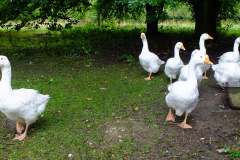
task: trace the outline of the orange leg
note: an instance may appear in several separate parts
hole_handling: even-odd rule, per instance
[[[151,80],[151,77],[152,73],[150,72],[148,77],[145,78],[145,80]]]
[[[171,109],[169,109],[168,116],[167,114],[166,121],[170,121],[175,122],[175,116],[173,114]]]
[[[18,135],[15,136],[14,140],[18,140],[21,141],[25,140],[25,139],[27,135],[27,133],[29,126],[30,125],[26,124],[25,130],[22,134]]]
[[[190,126],[190,125],[186,123],[188,115],[188,113],[185,113],[185,117],[183,122],[178,125],[180,127],[185,129],[192,128],[192,126]]]
[[[24,126],[21,122],[17,121],[16,122],[16,128],[17,134],[21,134],[24,130]]]

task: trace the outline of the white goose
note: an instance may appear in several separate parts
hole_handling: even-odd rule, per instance
[[[5,114],[7,118],[11,120],[16,121],[16,127],[17,133],[14,139],[20,140],[24,140],[26,137],[29,126],[37,120],[39,115],[45,110],[45,107],[49,99],[49,96],[40,94],[37,90],[29,89],[12,89],[11,84],[11,66],[9,61],[7,57],[1,55],[0,58],[0,65],[2,76],[0,83],[0,111]]]
[[[181,116],[185,111],[185,117],[183,122],[178,125],[182,128],[191,128],[193,127],[188,124],[187,125],[187,120],[188,114],[192,112],[196,107],[198,103],[199,97],[198,87],[197,80],[195,75],[195,71],[198,66],[204,63],[207,64],[212,64],[212,62],[207,58],[209,57],[205,56],[198,54],[198,56],[194,56],[190,64],[189,65],[190,69],[189,71],[189,75],[186,81],[178,81],[168,86],[168,91],[170,92],[166,95],[165,99],[167,104],[170,109],[168,114],[166,118],[166,121],[175,121],[175,117],[172,112],[172,108],[176,111],[176,115]]]
[[[201,54],[200,51],[201,50],[196,49],[192,52],[191,57],[189,63],[189,64],[185,65],[181,68],[180,73],[178,80],[181,81],[185,81],[187,80],[190,73],[189,72],[191,71],[188,71],[192,69],[191,68],[190,64],[192,63],[193,63],[195,55],[196,56],[201,56],[199,55],[205,56]],[[194,70],[196,78],[197,78],[197,82],[200,83],[202,81],[202,77],[203,71],[202,73],[201,65],[197,65],[199,66],[195,68],[197,69]]]
[[[180,49],[181,49],[185,50],[184,46],[182,42],[177,42],[174,49],[174,56],[173,58],[169,58],[166,63],[164,73],[165,71],[165,73],[170,79],[170,83],[172,83],[172,79],[176,79],[178,74],[179,74],[180,70],[183,66],[184,65],[179,55],[179,53]]]
[[[157,73],[159,70],[161,65],[165,63],[164,61],[160,60],[158,56],[152,52],[149,51],[147,39],[144,33],[141,33],[141,37],[143,45],[143,46],[140,56],[139,54],[139,59],[140,63],[144,70],[148,72],[149,74],[149,76],[144,80],[151,80],[151,77],[152,73]]]
[[[212,68],[214,72],[214,77],[218,84],[222,87],[240,87],[240,64],[238,63],[230,63],[226,62],[228,63],[221,63],[214,65],[212,65]]]
[[[234,43],[233,51],[232,52],[228,52],[224,53],[221,57],[220,55],[219,63],[230,62],[239,62],[240,60],[239,50],[238,50],[240,42],[240,37],[236,38],[236,39]]]
[[[205,41],[209,39],[213,39],[213,37],[212,37],[208,34],[207,33],[203,33],[200,37],[199,43],[200,53],[205,56],[207,54],[205,45]],[[203,79],[208,79],[207,75],[207,71],[210,67],[210,65],[202,64],[204,65],[201,65],[202,72],[204,73]]]

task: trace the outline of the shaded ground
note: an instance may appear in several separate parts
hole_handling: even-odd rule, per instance
[[[224,106],[225,96],[223,91],[215,86],[215,84],[212,80],[208,82],[203,82],[200,88],[200,101],[195,111],[193,111],[189,120],[192,125],[193,125],[193,129],[188,130],[184,130],[178,127],[174,124],[168,124],[166,128],[164,125],[164,132],[160,135],[158,144],[154,148],[153,154],[148,158],[155,159],[209,159],[209,160],[216,159],[229,159],[229,157],[225,155],[220,155],[216,150],[224,147],[239,144],[240,123],[239,116],[239,111],[229,109],[227,106]],[[159,117],[159,126],[164,119],[164,117]],[[163,157],[159,156],[158,152],[162,152],[164,156]]]
[[[105,142],[109,144],[117,143],[123,137],[133,137],[136,141],[138,145],[137,150],[133,155],[127,158],[136,159],[157,159],[168,160],[179,159],[183,160],[194,159],[213,160],[226,159],[230,159],[229,155],[217,153],[217,150],[227,147],[239,148],[240,127],[240,122],[239,117],[240,111],[232,110],[227,107],[229,106],[224,106],[226,96],[223,90],[217,87],[211,77],[209,81],[204,81],[200,88],[200,101],[198,106],[191,115],[188,122],[193,126],[193,129],[184,130],[178,127],[177,128],[177,123],[166,123],[164,122],[166,114],[168,111],[166,107],[162,108],[159,108],[159,104],[152,104],[149,108],[149,112],[156,112],[160,109],[165,113],[157,116],[157,124],[160,128],[149,127],[149,125],[142,123],[147,113],[141,112],[133,115],[131,119],[122,119],[107,125]],[[177,121],[181,122],[183,118],[178,117]]]
[[[239,111],[232,110],[224,106],[225,96],[223,90],[217,87],[212,79],[203,82],[200,87],[200,102],[197,108],[191,115],[188,122],[193,126],[194,129],[184,130],[173,124],[164,122],[168,109],[165,104],[164,98],[168,79],[164,77],[163,73],[155,75],[155,78],[150,82],[143,80],[145,73],[141,71],[138,64],[133,65],[121,64],[118,63],[105,65],[99,64],[92,66],[94,60],[88,61],[65,59],[59,58],[54,61],[50,60],[44,61],[33,60],[33,64],[29,64],[25,62],[20,62],[15,68],[13,85],[40,89],[47,93],[51,94],[52,98],[44,116],[32,128],[28,139],[23,143],[15,142],[11,140],[13,133],[11,129],[5,129],[0,131],[1,141],[1,154],[4,159],[19,159],[25,159],[32,158],[36,159],[45,157],[61,159],[65,159],[69,154],[73,154],[76,159],[107,159],[111,156],[111,159],[182,159],[230,159],[228,155],[219,154],[216,150],[225,147],[235,148],[238,147],[240,130],[239,119]],[[3,128],[6,128],[5,121],[5,117],[1,121]],[[49,146],[54,154],[50,154],[45,145]],[[67,72],[70,68],[72,72]]]

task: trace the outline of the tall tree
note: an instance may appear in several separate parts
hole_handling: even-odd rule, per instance
[[[236,9],[235,4],[239,1],[237,0],[230,0],[232,1],[226,0],[187,0],[187,2],[191,5],[193,9],[193,13],[195,21],[195,34],[198,36],[202,33],[206,32],[212,35],[216,35],[217,33],[217,29],[220,25],[220,20],[233,17],[236,12],[237,8]]]
[[[161,3],[154,5],[152,5],[148,3],[147,2],[145,6],[146,8],[146,19],[147,27],[147,31],[149,34],[153,34],[158,32],[158,23],[160,18],[164,13],[163,14],[164,1],[161,2]]]
[[[206,32],[212,35],[215,35],[217,30],[218,17],[219,9],[219,4],[218,0],[210,0],[212,1],[206,0],[197,0],[193,1],[193,7],[195,22],[195,32],[198,36],[202,33]]]
[[[164,13],[164,9],[163,11],[164,4],[168,1],[164,0],[144,0],[140,1],[136,0],[111,0],[106,3],[106,0],[97,0],[97,9],[98,15],[102,17],[103,19],[107,19],[113,17],[118,18],[116,19],[121,19],[124,17],[129,17],[137,19],[139,15],[144,14],[146,15],[147,32],[150,33],[154,33],[158,32],[158,25],[159,19],[163,18]]]

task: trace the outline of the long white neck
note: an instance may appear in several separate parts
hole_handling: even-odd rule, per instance
[[[12,90],[11,85],[11,67],[9,66],[7,67],[5,67],[1,68],[2,77],[1,78],[0,85],[1,89],[10,90]]]
[[[240,54],[239,53],[239,49],[238,51],[239,45],[239,44],[240,43],[236,42],[235,41],[233,49],[234,53]]]
[[[174,57],[178,59],[180,59],[180,57],[179,53],[180,49],[179,48],[175,46],[174,51]]]
[[[142,51],[144,50],[147,51],[149,50],[148,45],[147,39],[142,39],[143,46]]]
[[[196,70],[198,65],[191,59],[189,63],[189,73],[188,77],[189,75],[188,80],[192,82],[190,83],[193,83],[193,85],[197,85],[197,79],[195,74],[195,70]]]
[[[206,54],[205,41],[204,39],[200,38],[199,44],[200,50],[201,53],[205,55]]]

